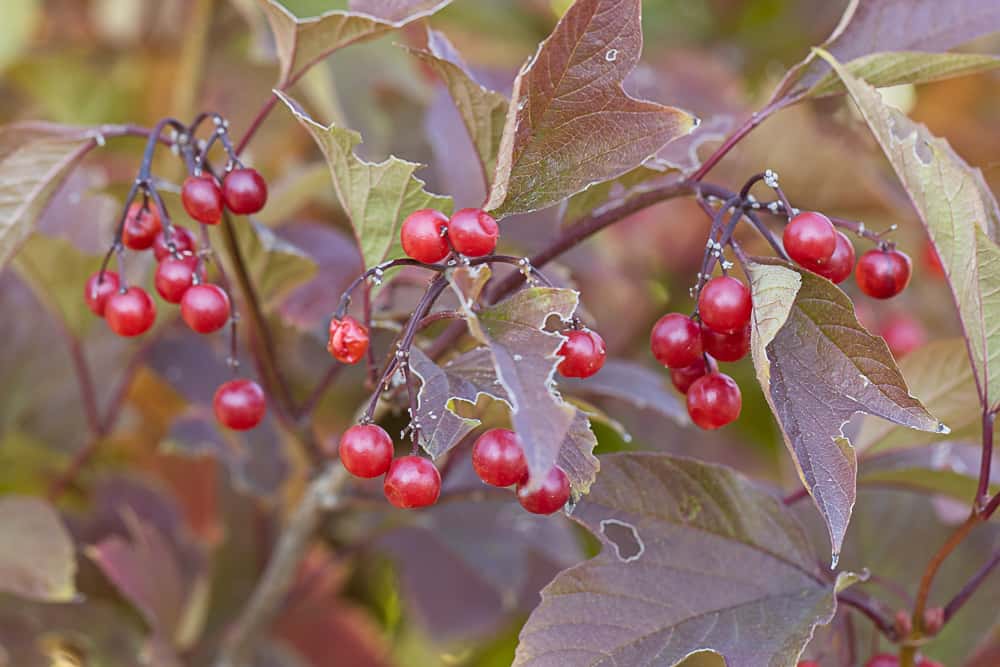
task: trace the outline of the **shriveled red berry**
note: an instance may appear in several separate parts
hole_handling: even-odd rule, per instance
[[[363,424],[350,427],[341,437],[339,447],[339,458],[344,466],[352,475],[362,478],[373,478],[384,474],[388,471],[393,458],[394,449],[392,439],[384,429],[374,424]]]
[[[242,215],[254,214],[262,210],[267,201],[268,191],[266,182],[256,170],[251,168],[237,168],[225,175],[222,185],[222,193],[225,204],[230,210],[237,214]]]
[[[408,455],[393,460],[384,479],[383,489],[386,497],[392,505],[404,509],[418,508],[433,505],[440,495],[441,479],[439,471],[431,461],[420,456]]]
[[[819,212],[803,212],[793,217],[784,230],[783,237],[783,245],[789,257],[806,268],[813,269],[823,265],[830,259],[836,248],[836,231],[828,218]]]
[[[183,255],[195,252],[197,245],[193,236],[187,228],[177,225],[173,225],[173,235],[172,239],[178,254]],[[154,255],[157,261],[161,261],[165,258],[171,256],[168,244],[165,237],[166,230],[162,230],[157,235],[154,242],[153,249]]]
[[[566,377],[585,378],[594,375],[603,367],[606,357],[606,348],[603,338],[595,332],[589,329],[566,331],[567,339],[556,353],[563,358],[557,367],[560,374]]]
[[[708,430],[717,429],[736,420],[741,412],[741,392],[736,382],[726,374],[715,372],[701,377],[693,383],[687,393],[687,408],[692,421],[701,428]]]
[[[473,468],[482,481],[493,486],[504,487],[521,482],[527,475],[527,462],[518,436],[512,430],[496,428],[485,432],[476,441],[473,447],[472,458]]]
[[[908,284],[911,274],[911,260],[905,253],[894,249],[890,250],[873,249],[863,254],[857,264],[855,275],[858,286],[862,292],[871,297],[879,299],[885,299],[893,297],[903,291]]]
[[[710,369],[702,356],[696,363],[686,367],[670,369],[670,375],[672,383],[677,390],[683,394],[687,393],[690,387],[695,381],[708,373]]]
[[[865,667],[898,667],[899,663],[898,656],[891,654],[884,653],[875,655],[869,659],[867,663],[865,663]]]
[[[242,431],[254,428],[262,421],[266,411],[266,399],[263,391],[257,383],[248,379],[235,379],[220,385],[215,393],[213,401],[214,412],[217,419],[223,426],[233,430]]]
[[[182,204],[191,218],[205,224],[216,224],[220,221],[224,207],[222,192],[214,177],[207,174],[188,176],[182,184],[181,193]]]
[[[333,318],[330,323],[327,349],[333,357],[342,363],[353,364],[361,360],[367,352],[370,341],[368,329],[354,318],[349,315],[340,320]]]
[[[154,286],[161,297],[167,302],[176,304],[180,303],[187,290],[192,286],[197,263],[197,259],[193,256],[187,256],[180,259],[169,257],[159,262],[154,278]]]
[[[181,300],[181,313],[184,320],[193,331],[205,334],[216,331],[224,326],[230,317],[230,301],[227,293],[215,284],[201,284],[193,286],[186,290]]]
[[[122,241],[125,246],[134,250],[145,250],[151,247],[162,228],[162,223],[157,207],[150,205],[144,209],[142,201],[135,201],[129,206],[126,216],[122,234]]]
[[[669,368],[681,368],[688,367],[702,360],[703,346],[699,325],[689,317],[679,313],[668,313],[659,319],[654,325],[651,331],[650,342],[652,354],[660,363]]]
[[[147,331],[155,321],[156,312],[155,305],[145,290],[140,287],[133,286],[128,288],[126,292],[119,291],[111,295],[107,300],[104,311],[104,316],[108,323],[110,329],[118,335],[126,337],[138,336]]]
[[[448,218],[440,211],[429,209],[422,209],[413,212],[404,221],[401,228],[401,241],[404,252],[410,257],[418,261],[426,263],[437,263],[449,255],[450,249],[444,235],[448,227]]]
[[[570,496],[570,482],[564,471],[557,467],[553,467],[547,474],[541,485],[535,490],[529,492],[529,481],[526,479],[518,484],[517,491],[517,497],[519,502],[525,510],[532,513],[546,515],[554,513],[564,507]]]
[[[743,358],[750,351],[750,324],[748,323],[741,329],[734,333],[726,333],[718,332],[702,323],[701,330],[701,338],[704,350],[721,362],[734,362]]]
[[[699,313],[702,321],[716,332],[733,333],[742,329],[750,320],[752,305],[750,290],[740,281],[727,275],[710,279],[704,286],[699,297]]]
[[[815,273],[828,279],[836,284],[841,283],[849,277],[853,271],[855,260],[855,250],[849,238],[840,231],[836,232],[837,242],[834,252],[826,263],[820,266],[811,268]]]
[[[900,313],[893,316],[882,324],[878,332],[886,342],[894,358],[899,359],[925,344],[927,340],[927,334],[922,324],[917,320],[905,314]]]
[[[102,277],[99,271],[91,275],[85,284],[84,295],[89,309],[96,315],[103,317],[108,299],[114,294],[118,292],[120,283],[118,273],[111,271],[105,271]]]
[[[460,210],[453,214],[448,224],[448,236],[455,250],[464,255],[471,257],[480,257],[490,254],[495,250],[499,234],[499,228],[495,219],[484,210],[476,208],[467,208]]]

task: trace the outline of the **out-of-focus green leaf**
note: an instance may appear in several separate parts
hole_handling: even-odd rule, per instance
[[[3,20],[0,24],[0,71],[19,56],[21,51],[27,43],[40,16],[40,0],[8,0],[4,6],[4,15]]]
[[[424,182],[412,175],[421,165],[393,157],[374,165],[355,156],[354,149],[361,141],[360,135],[355,132],[334,126],[324,127],[308,116],[294,100],[283,94],[277,93],[303,127],[308,130],[326,157],[337,196],[349,216],[366,265],[373,266],[392,254],[392,249],[398,246],[398,232],[404,218],[416,209],[433,208],[450,214],[452,203],[451,198],[434,195],[423,190]]]
[[[76,569],[75,550],[72,538],[54,508],[44,501],[30,497],[8,496],[0,499],[0,542],[5,546],[0,552],[0,590],[39,601],[62,602],[73,600],[76,596],[75,579]]]
[[[933,446],[885,452],[863,460],[859,472],[858,485],[886,486],[918,492],[945,495],[964,503],[971,503],[977,491],[980,453],[979,447],[955,442],[944,442]],[[1000,489],[1000,485],[992,484],[990,492],[995,493]]]

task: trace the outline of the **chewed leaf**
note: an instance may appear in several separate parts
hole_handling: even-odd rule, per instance
[[[294,80],[312,64],[333,52],[350,44],[376,37],[391,30],[401,28],[414,21],[429,16],[449,4],[452,0],[357,0],[351,3],[351,11],[334,10],[315,17],[297,18],[277,0],[257,0],[271,27],[281,68],[278,85],[282,86]]]
[[[637,64],[642,47],[639,0],[576,0],[516,79],[497,159],[497,166],[486,208],[501,216],[532,211],[553,205],[595,183],[615,178],[639,166],[669,142],[691,132],[699,121],[682,110],[628,97],[621,83]]]
[[[280,92],[275,92],[303,127],[311,134],[327,160],[337,197],[350,219],[366,266],[373,266],[383,260],[398,243],[398,232],[406,216],[418,209],[433,208],[450,214],[452,198],[438,196],[424,191],[424,183],[412,174],[423,165],[391,157],[379,164],[366,162],[355,155],[354,150],[361,141],[361,136],[356,132],[332,125],[323,126],[308,116],[294,100]]]
[[[910,393],[884,341],[858,323],[850,298],[829,281],[810,272],[794,268],[778,260],[759,260],[748,264],[755,308],[752,329],[752,352],[758,379],[778,422],[805,488],[809,491],[828,526],[835,560],[840,548],[855,502],[857,465],[854,449],[841,430],[855,413],[867,413],[913,429],[938,432],[945,429]]]
[[[817,625],[830,622],[836,607],[836,585],[819,572],[804,530],[782,504],[730,469],[663,454],[632,453],[603,456],[601,476],[571,515],[602,541],[602,551],[593,559],[562,572],[542,593],[542,600],[522,630],[514,664],[519,667],[551,667],[569,665],[676,665],[696,651],[711,650],[723,656],[728,664],[743,667],[793,666]]]
[[[4,546],[0,555],[0,590],[35,600],[51,602],[63,602],[71,600],[76,596],[75,582],[76,564],[73,540],[56,511],[44,501],[28,497],[8,496],[0,500],[0,541]]]

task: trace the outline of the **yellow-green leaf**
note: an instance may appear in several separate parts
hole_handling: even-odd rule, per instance
[[[72,539],[57,512],[46,502],[32,497],[8,496],[0,500],[0,542],[4,545],[0,553],[0,590],[36,600],[52,602],[64,602],[74,599],[76,592],[74,581],[76,570],[75,550]]]

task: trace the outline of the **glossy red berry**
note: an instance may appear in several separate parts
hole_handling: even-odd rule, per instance
[[[683,394],[687,393],[691,385],[698,379],[705,375],[709,372],[709,367],[702,356],[695,364],[681,368],[670,369],[670,375],[672,383],[677,390]]]
[[[885,654],[878,654],[869,659],[865,664],[865,667],[898,667],[899,663],[899,659],[896,655],[883,653]]]
[[[361,360],[364,356],[368,349],[370,341],[368,329],[354,318],[349,315],[340,320],[333,318],[330,323],[327,349],[333,357],[342,363],[353,364]]]
[[[145,250],[151,247],[162,228],[162,222],[158,211],[155,206],[151,205],[144,209],[142,201],[134,201],[128,208],[122,233],[122,241],[125,246],[134,250]]]
[[[263,178],[254,168],[237,168],[225,175],[222,185],[222,193],[225,204],[230,210],[237,214],[242,215],[254,214],[262,210],[266,203],[268,194],[267,184]]]
[[[448,237],[457,252],[470,257],[480,257],[490,254],[495,250],[499,234],[499,228],[495,219],[484,210],[476,208],[468,208],[460,210],[453,214],[448,224]]]
[[[703,348],[699,325],[689,317],[678,313],[668,313],[659,319],[652,328],[650,338],[650,345],[653,356],[662,364],[669,368],[681,368],[688,367],[702,360]]]
[[[155,304],[143,288],[132,286],[123,293],[119,291],[109,297],[105,305],[104,314],[110,329],[118,335],[126,337],[138,336],[150,329],[155,319],[156,313]]]
[[[181,200],[186,211],[192,219],[205,224],[216,224],[220,221],[224,207],[222,191],[213,176],[206,174],[198,176],[188,176],[183,183],[181,190]]]
[[[905,314],[898,314],[885,321],[879,329],[879,333],[886,342],[895,359],[899,359],[925,344],[927,340],[926,332],[922,324],[917,320]]]
[[[410,257],[418,261],[426,263],[436,263],[448,256],[450,249],[444,234],[448,227],[448,218],[442,212],[430,209],[421,209],[410,214],[404,221],[401,228],[401,241],[404,252]]]
[[[230,301],[227,293],[215,284],[201,284],[193,286],[186,290],[181,300],[181,316],[191,329],[199,333],[207,334],[216,331],[224,326],[230,317]]]
[[[836,231],[828,218],[820,213],[814,212],[803,212],[793,217],[784,230],[783,237],[783,244],[786,252],[790,258],[805,267],[812,269],[823,265],[830,259],[836,248],[837,242]]]
[[[903,252],[896,250],[888,250],[874,249],[863,254],[857,264],[855,273],[858,286],[862,292],[871,297],[879,299],[885,299],[893,297],[903,291],[908,284],[911,274],[911,262],[909,257]]]
[[[85,284],[84,295],[89,309],[96,315],[103,317],[108,299],[114,294],[118,292],[120,283],[118,274],[112,271],[105,271],[102,279],[99,271],[91,275]]]
[[[504,487],[521,482],[527,475],[527,462],[518,436],[511,430],[498,428],[487,431],[478,438],[473,446],[472,459],[473,468],[482,481],[493,486]]]
[[[855,250],[849,238],[840,231],[836,232],[837,242],[834,252],[826,263],[817,267],[811,267],[813,271],[819,275],[828,279],[836,284],[841,283],[849,277],[854,270],[855,258]]]
[[[183,255],[195,252],[197,245],[191,232],[185,227],[173,225],[173,242],[178,254]],[[156,237],[153,246],[154,255],[157,261],[161,261],[165,258],[171,255],[165,236],[165,230],[163,230]]]
[[[161,297],[167,302],[176,304],[181,302],[186,291],[192,286],[198,259],[192,256],[187,256],[180,259],[169,257],[159,262],[154,278],[154,286]]]
[[[714,372],[701,377],[692,384],[687,393],[687,408],[692,421],[701,428],[708,430],[717,429],[736,420],[741,412],[741,392],[736,382],[730,377],[722,373]]]
[[[517,489],[517,498],[522,507],[531,513],[547,515],[555,513],[564,507],[570,496],[570,482],[564,471],[557,467],[553,467],[547,474],[540,487],[530,492],[527,479],[519,483]]]
[[[384,429],[374,424],[364,424],[351,427],[342,435],[339,446],[339,458],[344,466],[352,475],[362,478],[373,478],[384,474],[388,471],[393,458],[394,450],[392,439]]]
[[[819,663],[811,660],[801,661],[797,663],[797,667],[820,667]]]
[[[215,393],[213,401],[214,412],[217,419],[223,426],[233,430],[242,431],[254,428],[262,421],[266,411],[266,401],[263,390],[256,382],[246,379],[235,379],[220,385]]]
[[[606,357],[606,348],[603,338],[595,332],[589,329],[582,329],[565,332],[567,339],[556,353],[563,358],[558,366],[558,370],[563,377],[585,378],[594,375],[603,367]]]
[[[431,461],[420,456],[408,455],[393,460],[384,479],[383,489],[386,497],[392,505],[404,509],[418,508],[433,505],[440,495],[441,481],[440,473]]]
[[[750,351],[750,324],[748,323],[741,329],[734,333],[724,333],[718,332],[702,323],[701,330],[701,337],[704,350],[718,360],[725,362],[734,362],[743,358]]]
[[[716,332],[733,333],[742,329],[750,320],[752,305],[750,290],[740,280],[727,276],[720,276],[709,280],[702,289],[698,303],[701,320]]]

